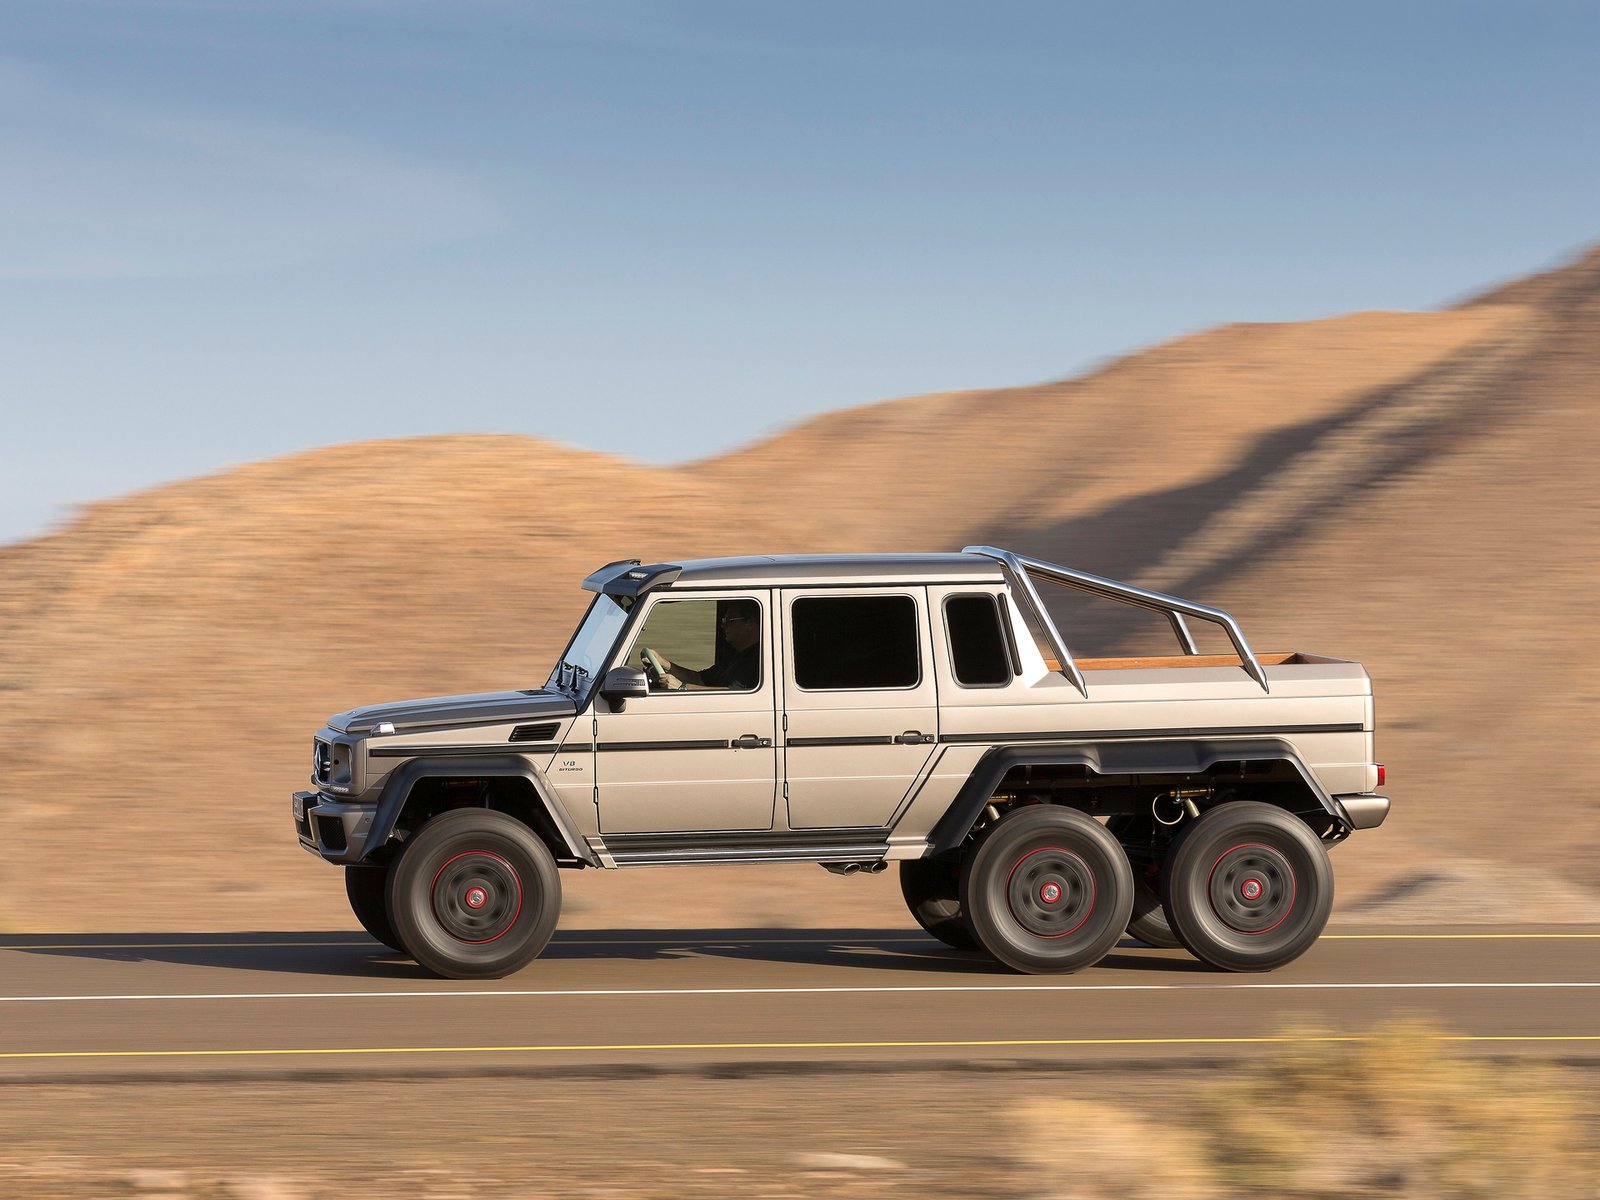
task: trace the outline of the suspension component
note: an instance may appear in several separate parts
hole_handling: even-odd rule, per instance
[[[1198,817],[1200,812],[1198,801],[1211,799],[1213,792],[1213,787],[1177,788],[1161,793],[1154,797],[1151,808],[1152,816],[1159,824],[1170,827],[1179,824],[1186,816],[1191,819]],[[1168,815],[1163,816],[1163,805],[1167,806]]]

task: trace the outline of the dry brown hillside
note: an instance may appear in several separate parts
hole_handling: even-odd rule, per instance
[[[751,448],[679,469],[654,469],[521,437],[451,437],[348,445],[280,459],[94,506],[61,533],[0,549],[0,736],[5,748],[0,829],[0,926],[29,930],[349,927],[338,876],[293,845],[286,796],[304,778],[310,733],[328,713],[362,701],[539,683],[583,602],[576,582],[598,562],[764,550],[953,548],[975,540],[1007,545],[1234,608],[1259,647],[1341,653],[1364,661],[1378,684],[1382,755],[1391,766],[1395,817],[1336,856],[1345,897],[1359,913],[1553,917],[1584,916],[1600,835],[1587,787],[1600,765],[1589,729],[1600,690],[1600,643],[1587,624],[1600,574],[1600,502],[1590,461],[1600,437],[1600,252],[1441,313],[1362,313],[1320,322],[1222,327],[1130,356],[1083,378],[1029,388],[911,398],[822,417]],[[901,921],[891,881],[836,880],[810,868],[786,868],[787,890],[754,887],[746,870],[664,872],[648,906],[622,901],[614,873],[572,879],[573,918],[593,924]],[[1108,640],[1131,634],[1104,622],[1083,628]]]

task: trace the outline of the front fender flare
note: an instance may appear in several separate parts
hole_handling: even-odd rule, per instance
[[[1290,764],[1325,811],[1343,826],[1348,824],[1347,818],[1288,742],[1277,738],[1250,738],[996,746],[982,757],[948,809],[929,833],[927,857],[958,848],[1008,772],[1019,765],[1053,766],[1080,765],[1099,775],[1191,775],[1201,773],[1220,762],[1284,761]]]
[[[416,784],[421,780],[433,778],[526,778],[569,853],[582,862],[597,867],[602,865],[556,799],[540,771],[524,757],[511,754],[467,758],[416,758],[407,760],[390,773],[381,792],[371,830],[362,851],[362,860],[369,859],[373,851],[387,844]]]

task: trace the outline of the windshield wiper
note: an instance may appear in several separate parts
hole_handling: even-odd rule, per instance
[[[580,681],[588,680],[590,673],[586,669],[576,664],[564,660],[558,664],[555,679],[555,687],[559,690],[569,692],[576,696],[580,688]]]

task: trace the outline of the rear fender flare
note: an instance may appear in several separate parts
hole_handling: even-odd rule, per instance
[[[602,865],[552,793],[541,773],[524,758],[516,755],[487,755],[480,758],[416,758],[408,760],[391,772],[382,789],[371,829],[362,852],[362,860],[368,860],[374,852],[388,843],[417,783],[425,779],[444,778],[519,778],[527,780],[568,852],[580,861],[595,867]]]
[[[1192,775],[1201,773],[1220,762],[1287,762],[1297,773],[1310,793],[1330,816],[1344,826],[1349,820],[1287,741],[1272,739],[1200,739],[1196,740],[1058,744],[994,747],[982,757],[951,805],[929,833],[927,857],[960,847],[1005,776],[1015,767],[1081,765],[1096,775]]]

